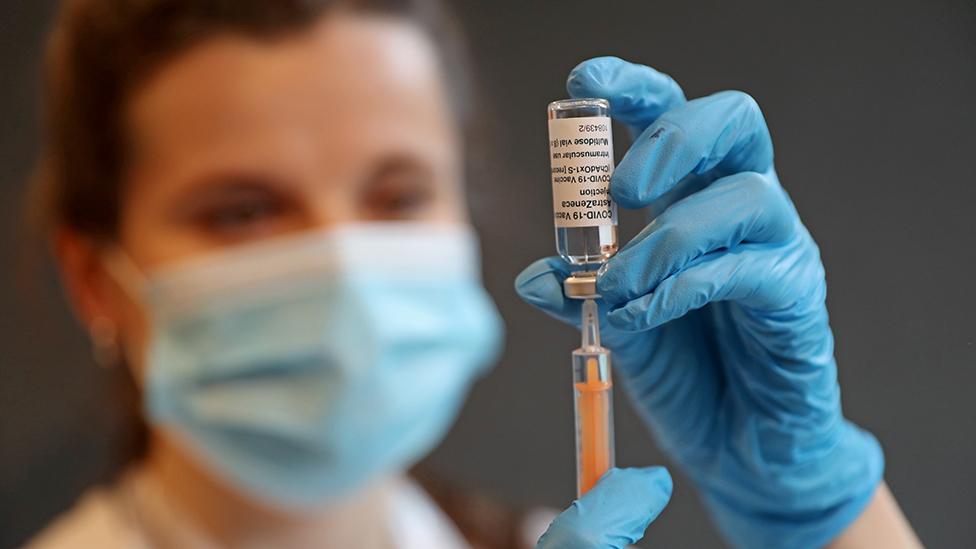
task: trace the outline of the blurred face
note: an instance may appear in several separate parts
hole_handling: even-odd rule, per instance
[[[128,117],[134,156],[125,188],[121,232],[123,246],[147,267],[215,249],[279,235],[357,221],[396,220],[463,221],[459,140],[431,44],[408,23],[365,16],[343,15],[326,18],[309,32],[268,44],[235,37],[217,39],[190,50],[160,71],[130,103]]]
[[[120,245],[143,272],[201,254],[264,239],[355,222],[405,220],[457,223],[466,221],[461,185],[461,144],[433,47],[421,32],[407,23],[375,16],[331,15],[308,31],[270,43],[230,36],[212,39],[184,53],[158,71],[131,100],[126,115],[132,149],[123,194]],[[102,312],[114,322],[125,347],[140,357],[147,335],[142,310],[120,291],[108,291],[102,297]]]

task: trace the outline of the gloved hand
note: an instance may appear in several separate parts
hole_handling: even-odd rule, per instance
[[[825,279],[817,248],[774,172],[771,139],[757,103],[743,92],[724,92],[687,102],[675,81],[657,71],[613,58],[596,58],[583,63],[571,72],[567,85],[571,96],[608,98],[613,118],[630,126],[636,139],[611,178],[611,195],[623,208],[651,207],[655,219],[609,261],[598,281],[604,345],[612,350],[619,377],[662,449],[691,476],[722,534],[736,547],[818,548],[833,539],[862,512],[881,479],[884,457],[875,439],[843,418],[825,299]],[[571,269],[556,256],[536,262],[519,275],[515,288],[525,300],[564,322],[579,324],[580,302],[564,298],[561,283]]]
[[[621,549],[641,539],[648,526],[663,510],[669,501],[672,491],[672,480],[667,470],[661,467],[614,469],[607,471],[594,487],[554,519],[537,544],[536,549]]]

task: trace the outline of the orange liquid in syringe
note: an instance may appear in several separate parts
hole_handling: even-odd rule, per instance
[[[606,380],[600,380],[598,359],[588,358],[586,362],[586,381],[574,384],[576,393],[578,472],[578,496],[582,495],[594,486],[599,478],[610,468],[614,466],[614,460],[612,416],[612,383],[607,372]]]

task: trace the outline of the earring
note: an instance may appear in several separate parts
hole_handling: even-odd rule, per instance
[[[115,324],[107,317],[99,315],[94,318],[88,327],[90,336],[92,343],[92,352],[95,363],[101,367],[108,369],[117,365],[120,360],[120,352],[118,340],[118,333]]]

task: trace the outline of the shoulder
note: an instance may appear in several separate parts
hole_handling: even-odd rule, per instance
[[[58,517],[26,544],[25,549],[67,549],[96,547],[104,549],[139,549],[141,545],[113,491],[100,488],[89,490],[69,511]]]

